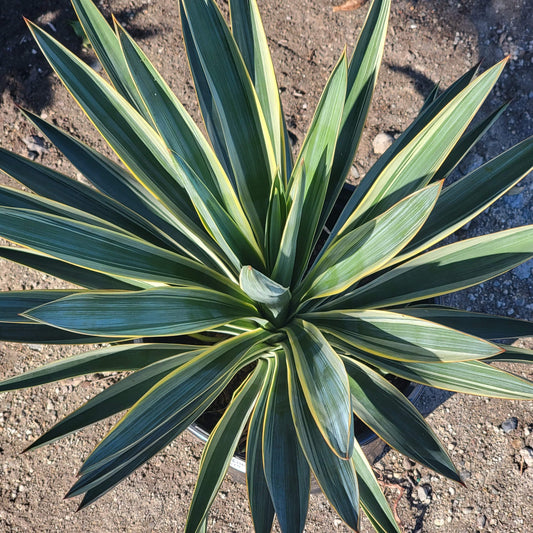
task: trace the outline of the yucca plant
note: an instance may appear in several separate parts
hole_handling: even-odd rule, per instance
[[[351,59],[343,53],[329,78],[300,152],[293,161],[270,56],[255,0],[231,0],[231,30],[212,0],[180,0],[181,22],[190,66],[208,136],[208,141],[137,45],[117,22],[112,29],[89,0],[72,0],[81,24],[109,79],[109,83],[33,23],[29,26],[48,62],[123,163],[119,165],[39,117],[23,111],[91,183],[92,187],[5,150],[0,150],[0,168],[36,194],[0,187],[0,235],[18,245],[0,247],[0,256],[69,281],[81,289],[1,292],[0,338],[5,341],[65,344],[107,343],[105,347],[75,355],[2,382],[0,391],[28,387],[87,373],[125,371],[127,375],[58,423],[29,447],[39,447],[116,413],[127,412],[85,461],[69,496],[84,494],[80,507],[90,504],[161,450],[197,419],[232,382],[231,400],[205,446],[185,531],[205,531],[209,509],[240,439],[245,435],[247,488],[255,531],[270,532],[275,514],[283,532],[302,531],[306,519],[311,473],[346,525],[357,531],[361,507],[378,532],[400,531],[354,434],[354,414],[400,453],[460,483],[460,477],[441,443],[412,404],[390,382],[392,376],[452,391],[513,399],[533,399],[533,384],[487,364],[493,361],[532,361],[531,352],[498,343],[494,340],[533,335],[532,323],[428,304],[426,299],[484,282],[533,257],[533,226],[521,227],[435,247],[514,186],[533,166],[533,138],[527,139],[449,186],[445,179],[503,109],[464,132],[504,68],[505,60],[478,75],[475,67],[443,92],[432,91],[418,117],[368,172],[333,223],[326,224],[342,190],[362,132],[383,51],[390,0],[374,0]],[[156,336],[161,342],[134,342]]]

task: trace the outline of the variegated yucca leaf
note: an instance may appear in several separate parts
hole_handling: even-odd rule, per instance
[[[80,508],[92,503],[170,443],[193,422],[205,423],[204,413],[217,409],[221,414],[204,448],[185,532],[205,532],[209,526],[208,513],[235,452],[245,456],[248,495],[255,532],[270,533],[275,516],[283,533],[304,531],[311,486],[321,489],[348,528],[358,530],[362,511],[378,533],[400,532],[358,439],[357,418],[399,452],[445,476],[460,482],[455,466],[427,422],[393,382],[399,379],[463,393],[520,400],[533,400],[533,383],[492,366],[491,362],[533,362],[533,351],[504,344],[500,340],[533,336],[533,325],[527,321],[446,307],[427,300],[494,278],[533,257],[533,226],[519,227],[442,245],[442,241],[486,209],[527,175],[533,165],[533,137],[525,140],[450,185],[446,178],[505,109],[505,105],[469,126],[504,68],[505,60],[478,75],[478,64],[443,92],[436,84],[416,119],[372,167],[356,188],[343,188],[359,144],[383,53],[391,0],[373,0],[353,53],[342,52],[327,82],[299,154],[292,154],[273,65],[256,0],[230,0],[228,24],[214,0],[179,0],[184,43],[204,125],[196,124],[146,55],[115,19],[110,26],[91,0],[72,0],[82,27],[106,74],[102,77],[33,22],[29,28],[54,71],[120,160],[119,164],[29,111],[21,110],[86,178],[90,185],[0,148],[0,168],[31,192],[0,186],[0,236],[13,244],[0,247],[0,257],[61,278],[78,288],[2,292],[0,296],[0,340],[10,343],[107,344],[14,376],[8,368],[0,392],[93,373],[122,372],[127,374],[46,431],[29,448],[42,446],[123,411],[122,417],[85,461],[68,497],[83,495]]]

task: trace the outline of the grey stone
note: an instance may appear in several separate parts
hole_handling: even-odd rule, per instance
[[[28,152],[33,152],[40,156],[41,156],[49,151],[45,144],[44,138],[40,137],[36,135],[30,135],[22,139],[28,150]]]
[[[533,268],[533,259],[532,259],[520,265],[514,269],[512,271],[513,275],[517,276],[518,278],[523,280],[527,279],[531,276],[531,272]]]
[[[511,195],[505,195],[504,200],[510,208],[515,209],[520,209],[524,207],[525,203],[525,199],[523,194],[515,194]]]
[[[518,424],[518,419],[515,417],[510,417],[501,424],[501,427],[504,432],[505,433],[509,433],[517,428]]]

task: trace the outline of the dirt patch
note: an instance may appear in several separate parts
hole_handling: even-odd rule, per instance
[[[76,501],[61,501],[82,462],[110,426],[104,423],[32,453],[18,455],[36,436],[89,397],[103,389],[108,378],[96,376],[1,396],[0,401],[0,460],[3,478],[0,487],[0,530],[5,531],[182,531],[202,446],[187,433],[89,509],[75,515]],[[483,57],[485,67],[509,54],[511,61],[482,114],[512,98],[511,106],[478,148],[461,164],[459,173],[464,173],[532,133],[533,75],[533,5],[527,0],[394,0],[389,33],[376,94],[353,173],[363,175],[376,159],[371,142],[378,133],[398,134],[412,121],[435,82],[445,87]],[[508,402],[428,391],[421,407],[455,459],[466,480],[467,488],[459,487],[390,452],[377,466],[393,505],[398,500],[398,512],[407,531],[462,533],[467,531],[530,532],[533,521],[533,468],[528,468],[520,449],[533,446],[533,403]],[[91,63],[92,59],[72,30],[73,12],[67,0],[29,0],[22,2],[5,2],[0,13],[0,118],[3,147],[28,156],[30,136],[38,134],[21,117],[14,104],[25,106],[104,152],[110,153],[41,57],[22,20],[23,15],[40,24]],[[346,42],[351,51],[367,10],[333,13],[331,0],[264,0],[260,7],[273,55],[286,116],[296,147],[301,143],[324,84]],[[98,3],[108,16],[112,11],[141,44],[193,116],[199,117],[181,40],[176,0],[105,0]],[[499,279],[448,298],[452,305],[532,320],[533,316],[531,262]],[[531,222],[533,185],[531,177],[457,235],[459,239]],[[252,530],[244,487],[227,478],[209,517],[212,532],[239,532]],[[72,353],[72,348],[0,344],[0,376],[8,376]],[[52,278],[0,261],[0,286],[1,290],[58,287]],[[312,496],[307,530],[311,532],[346,531],[323,496]],[[72,176],[77,173],[54,148],[46,143],[37,160]],[[532,367],[520,366],[514,371],[531,380]],[[514,417],[517,425],[506,434],[501,424]],[[0,183],[14,185],[7,177],[0,175]]]

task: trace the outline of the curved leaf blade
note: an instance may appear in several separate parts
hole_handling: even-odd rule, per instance
[[[136,402],[163,378],[178,367],[184,364],[197,355],[198,351],[190,351],[179,354],[180,349],[172,351],[160,351],[153,353],[149,365],[111,385],[103,391],[92,398],[79,408],[65,417],[33,442],[25,451],[43,446],[59,439],[129,408]]]
[[[461,482],[459,474],[450,457],[437,437],[422,416],[403,394],[383,377],[369,367],[346,357],[344,363],[348,374],[354,412],[361,420],[391,446],[403,454],[441,474],[456,481]]]
[[[423,254],[403,264],[330,304],[326,304],[324,308],[332,307],[339,308],[358,308],[391,306],[429,298],[470,287],[497,276],[515,267],[533,257],[533,225],[515,228],[454,243]]]
[[[67,297],[27,311],[24,315],[40,322],[64,329],[86,334],[123,337],[139,336],[144,337],[188,334],[215,328],[228,322],[255,315],[255,309],[250,304],[218,292],[197,288],[156,288],[141,291],[113,292],[104,292],[92,291]]]
[[[211,433],[202,453],[198,477],[188,514],[185,533],[195,533],[206,518],[215,497],[221,485],[241,436],[267,375],[267,365],[265,361],[259,360],[256,369],[234,396],[218,423]]]
[[[191,63],[191,68],[200,68],[202,78],[206,81],[214,103],[241,202],[250,219],[256,235],[262,240],[266,220],[267,204],[270,188],[276,172],[274,155],[267,127],[256,94],[237,46],[216,5],[212,0],[201,2],[186,0],[181,0],[182,12],[187,21],[188,29],[192,38],[188,44],[188,50],[193,45],[199,62]],[[209,32],[205,31],[206,26],[210,28]]]
[[[407,362],[381,358],[372,354],[355,349],[349,345],[337,339],[331,339],[332,343],[346,355],[367,363],[385,372],[390,373],[411,381],[432,387],[461,393],[505,399],[528,400],[533,399],[533,383],[491,366],[483,361],[472,361],[452,362],[441,364]]]
[[[96,472],[102,467],[102,475],[106,475],[142,454],[158,443],[161,439],[165,440],[179,428],[184,429],[200,414],[196,411],[205,405],[204,409],[209,405],[208,401],[214,399],[212,392],[219,392],[243,364],[247,363],[246,354],[257,344],[268,338],[270,334],[262,330],[256,330],[229,339],[204,350],[201,354],[168,375],[145,394],[114,427],[110,433],[99,444],[85,462],[80,471],[81,475]]]
[[[292,348],[286,357],[292,357],[297,376],[293,376],[300,384],[305,400],[301,399],[307,406],[326,443],[335,454],[342,459],[350,459],[353,448],[353,421],[348,380],[344,366],[341,360],[318,329],[313,323],[295,319],[285,330]]]
[[[270,533],[271,531],[275,512],[266,479],[263,464],[263,427],[266,405],[269,395],[270,385],[275,374],[278,362],[276,357],[271,356],[266,359],[268,365],[267,373],[249,422],[246,450],[246,479],[249,502],[255,533]]]
[[[223,276],[192,260],[153,245],[138,238],[129,236],[109,229],[103,228],[45,213],[21,209],[0,207],[0,235],[16,243],[39,251],[75,265],[107,274],[161,283],[207,286],[226,292],[240,293],[239,288]]]
[[[272,379],[265,412],[263,434],[263,454],[264,472],[281,531],[285,533],[302,533],[304,528],[307,514],[310,486],[310,470],[297,438],[296,431],[294,427],[288,393],[288,386],[286,366],[284,361],[279,359],[282,355],[277,351],[278,362],[275,375]]]
[[[354,530],[358,531],[359,517],[358,486],[356,472],[352,461],[341,458],[333,452],[326,442],[309,409],[294,364],[295,357],[289,345],[285,347],[289,387],[289,396],[293,420],[300,444],[308,462],[324,494],[344,521]],[[352,433],[351,439],[355,440]]]
[[[314,299],[340,293],[364,277],[377,271],[401,250],[416,234],[425,222],[437,200],[442,184],[438,183],[421,190],[406,198],[375,219],[343,235],[326,250],[316,265],[307,276],[299,293],[304,292],[302,299]]]
[[[14,390],[22,388],[32,387],[82,375],[104,372],[130,371],[145,367],[159,360],[185,352],[189,352],[198,348],[197,346],[189,345],[155,343],[153,344],[128,344],[93,350],[56,361],[0,382],[0,391]]]
[[[362,508],[375,530],[379,533],[402,533],[394,518],[393,514],[387,501],[377,481],[371,466],[365,456],[363,451],[356,440],[354,443],[354,452],[352,458],[352,462],[356,470],[360,502]]]
[[[402,361],[432,363],[460,361],[490,357],[502,351],[499,347],[489,342],[431,322],[389,311],[371,310],[367,311],[340,311],[308,313],[302,316],[322,330],[332,334],[359,350],[363,350],[384,358]]]
[[[277,166],[280,170],[282,183],[286,183],[290,170],[290,161],[286,162],[286,129],[277,82],[267,41],[257,4],[255,0],[231,0],[230,5],[230,10],[232,33],[239,49],[254,87],[268,128]]]
[[[392,309],[391,311],[431,321],[451,328],[460,330],[474,336],[489,340],[522,337],[533,337],[533,323],[523,320],[506,317],[473,312],[464,311],[459,309],[436,306],[427,307],[421,306],[414,306],[397,309]]]

